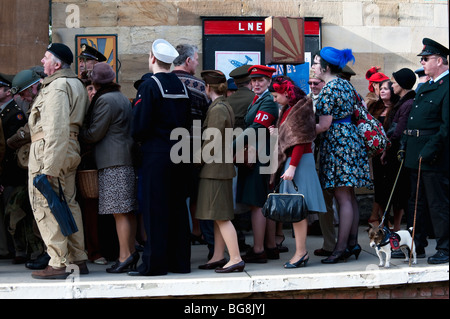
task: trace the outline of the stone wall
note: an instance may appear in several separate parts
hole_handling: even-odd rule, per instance
[[[202,32],[201,17],[206,16],[243,17],[258,16],[322,17],[322,46],[333,46],[337,48],[352,48],[357,61],[352,67],[358,75],[352,80],[361,94],[366,95],[368,84],[364,77],[366,70],[375,65],[380,66],[387,75],[403,67],[408,67],[414,70],[421,67],[417,55],[422,49],[422,38],[429,37],[448,46],[448,4],[446,0],[363,0],[359,1],[347,0],[175,0],[147,1],[125,0],[52,0],[53,42],[64,42],[74,49],[76,34],[118,34],[118,52],[121,65],[119,77],[124,93],[130,97],[136,95],[132,83],[148,71],[148,53],[152,42],[158,38],[164,38],[175,45],[182,42],[195,43],[202,51]],[[202,66],[198,70],[199,74]]]

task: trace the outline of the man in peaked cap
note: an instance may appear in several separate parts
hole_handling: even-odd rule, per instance
[[[89,273],[86,263],[87,257],[84,246],[84,238],[83,225],[80,207],[76,199],[75,177],[80,157],[80,146],[78,140],[78,134],[83,122],[89,102],[85,87],[70,68],[73,61],[73,55],[70,49],[63,43],[52,43],[47,49],[41,61],[44,67],[44,73],[48,75],[43,81],[38,95],[32,104],[28,121],[31,137],[30,153],[28,167],[28,182],[30,201],[37,224],[43,240],[47,248],[47,253],[51,257],[47,267],[42,270],[32,272],[32,277],[38,279],[65,279],[69,274],[66,270],[66,266],[73,264],[78,266],[80,275]],[[51,212],[46,199],[33,185],[33,180],[36,176],[42,174],[46,175],[53,189],[58,189],[60,181],[63,192],[79,231],[66,237],[62,234],[60,226]]]
[[[94,48],[88,45],[83,43],[81,46],[81,52],[79,56],[77,57],[79,60],[79,68],[80,76],[83,74],[87,74],[91,72],[95,64],[99,62],[103,62],[107,60],[107,58],[100,52]]]
[[[172,160],[172,156],[178,157],[178,152],[172,155],[171,148],[180,141],[171,139],[172,130],[184,128],[182,132],[188,132],[191,127],[191,107],[190,92],[176,74],[170,71],[172,63],[179,54],[175,48],[168,42],[162,39],[158,39],[153,42],[149,57],[149,71],[153,73],[152,77],[146,80],[139,86],[133,109],[132,135],[135,141],[139,143],[142,156],[141,161],[142,193],[147,195],[139,201],[139,206],[143,216],[143,222],[147,237],[141,263],[136,270],[127,274],[138,276],[165,275],[169,272],[182,273],[190,273],[190,255],[191,249],[189,219],[186,203],[188,192],[188,178],[190,171],[189,166],[182,162]],[[187,156],[182,155],[182,161]]]
[[[250,65],[244,65],[234,69],[230,72],[229,76],[233,78],[236,85],[238,89],[235,93],[227,98],[227,100],[231,106],[234,112],[235,116],[235,127],[245,128],[244,117],[250,104],[251,104],[256,93],[252,92],[251,79],[248,72]]]
[[[431,218],[436,240],[436,253],[428,258],[428,263],[433,264],[447,263],[449,259],[449,193],[448,189],[449,181],[449,104],[449,70],[447,57],[450,52],[446,47],[431,39],[423,38],[423,51],[417,55],[421,57],[421,63],[424,69],[425,74],[430,77],[430,81],[425,83],[418,89],[408,120],[406,129],[403,133],[402,140],[403,144],[399,152],[400,159],[404,156],[405,164],[411,171],[411,194],[408,210],[408,227],[413,226],[417,185],[419,177],[419,193],[417,199],[415,242],[417,252],[422,252],[426,244],[427,233],[424,225],[428,214]]]

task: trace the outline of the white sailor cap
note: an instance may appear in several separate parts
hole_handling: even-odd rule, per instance
[[[158,39],[153,42],[152,47],[152,51],[154,56],[159,60],[165,63],[167,63],[171,64],[174,60],[179,55],[177,51],[170,43],[163,39]]]

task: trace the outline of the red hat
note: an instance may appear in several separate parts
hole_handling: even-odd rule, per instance
[[[277,71],[275,68],[269,67],[262,65],[254,65],[249,67],[248,72],[250,77],[260,77],[264,76],[270,78],[271,78],[273,73]]]
[[[380,67],[373,67],[367,71],[366,74],[366,79],[369,80],[369,90],[370,92],[374,92],[374,90],[372,84],[373,83],[375,82],[376,83],[382,82],[390,79],[386,75],[380,72],[378,72],[380,69]]]

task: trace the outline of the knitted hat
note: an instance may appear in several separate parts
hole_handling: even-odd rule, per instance
[[[108,64],[104,62],[100,62],[100,63],[95,64],[91,73],[91,78],[93,83],[102,84],[113,82],[116,76],[116,75],[111,66]]]
[[[322,58],[329,63],[333,65],[337,66],[342,69],[349,61],[353,61],[353,65],[355,61],[355,58],[352,53],[352,49],[347,49],[339,50],[332,47],[325,47],[320,50],[320,57]]]
[[[408,89],[406,90],[412,89],[416,81],[416,77],[415,73],[411,70],[407,68],[403,68],[398,71],[393,73],[393,77],[395,80],[403,89]]]
[[[47,47],[47,51],[51,52],[51,53],[62,61],[70,65],[73,61],[73,56],[72,52],[69,47],[64,44],[60,43],[52,43]]]

